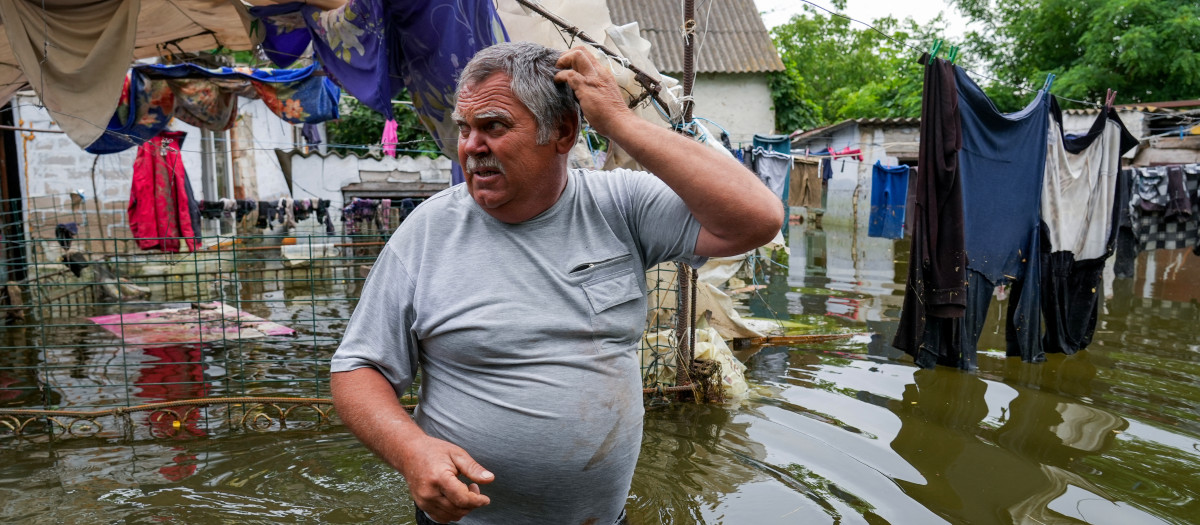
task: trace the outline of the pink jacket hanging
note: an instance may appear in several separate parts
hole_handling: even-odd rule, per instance
[[[152,139],[140,145],[134,165],[134,171],[128,209],[129,226],[140,249],[159,249],[165,252],[180,252],[180,236],[186,241],[189,251],[195,251],[195,238],[188,207],[189,197],[185,180],[186,175],[180,153],[180,148],[186,134],[179,131],[164,131]]]

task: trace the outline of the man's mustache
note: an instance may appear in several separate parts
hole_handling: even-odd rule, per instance
[[[504,168],[495,156],[490,154],[478,156],[468,156],[466,160],[466,171],[471,173],[483,170],[495,170],[504,175]]]

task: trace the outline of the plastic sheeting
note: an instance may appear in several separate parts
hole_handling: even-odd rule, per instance
[[[194,304],[188,307],[162,309],[136,313],[116,314],[93,317],[88,319],[121,338],[127,344],[154,346],[209,343],[230,340],[249,339],[270,336],[291,335],[295,333],[294,329],[255,316],[220,302]]]

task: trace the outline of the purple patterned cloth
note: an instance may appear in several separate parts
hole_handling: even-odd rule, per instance
[[[507,40],[507,35],[491,0],[437,0],[415,1],[351,0],[341,8],[327,11],[299,2],[250,8],[251,15],[257,18],[264,36],[263,47],[271,60],[281,67],[291,64],[311,42],[317,59],[332,78],[347,92],[388,119],[393,119],[392,99],[406,86],[422,120],[444,152],[453,152],[455,136],[449,133],[448,113],[453,109],[455,87],[459,73],[476,52],[495,43]]]

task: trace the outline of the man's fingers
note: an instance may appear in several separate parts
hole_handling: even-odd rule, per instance
[[[451,459],[460,474],[465,476],[472,481],[485,484],[494,480],[494,475],[476,462],[467,454],[464,452],[460,454],[452,454]]]
[[[449,503],[458,508],[469,510],[489,504],[491,500],[487,496],[472,490],[455,476],[449,476],[441,481],[441,489],[442,493]]]
[[[574,89],[575,85],[574,81],[579,77],[579,73],[573,70],[568,69],[564,69],[557,72],[554,77],[555,82],[565,83]]]
[[[562,53],[555,65],[561,69],[571,69],[585,75],[592,73],[595,68],[594,60],[583,47],[578,46]]]

